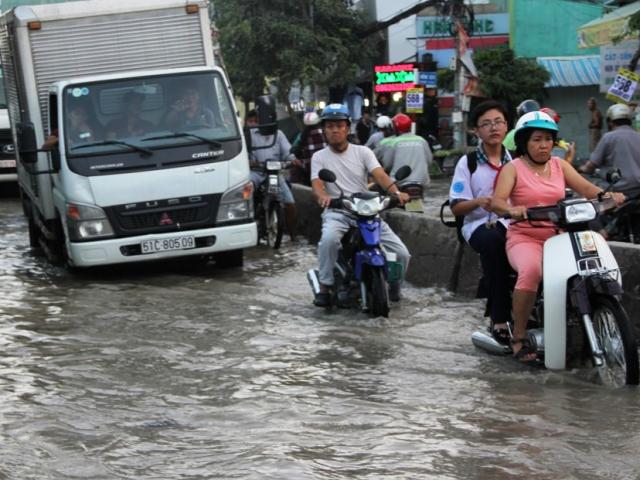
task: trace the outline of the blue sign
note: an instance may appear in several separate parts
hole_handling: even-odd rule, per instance
[[[418,83],[425,86],[425,88],[437,88],[437,72],[424,72],[420,71],[418,78]]]

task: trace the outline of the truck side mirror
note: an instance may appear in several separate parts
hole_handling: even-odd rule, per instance
[[[36,140],[34,125],[32,122],[22,122],[16,124],[19,157],[22,162],[26,164],[35,164],[37,161],[37,150],[38,148]]]

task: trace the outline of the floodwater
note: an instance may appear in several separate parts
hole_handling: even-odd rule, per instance
[[[590,382],[579,372],[554,373],[518,365],[512,359],[493,357],[472,347],[469,335],[482,324],[479,301],[453,298],[444,290],[407,287],[401,305],[394,305],[389,319],[372,319],[354,311],[325,312],[312,306],[304,272],[315,264],[314,247],[286,243],[279,253],[262,246],[248,253],[243,270],[217,270],[213,265],[182,262],[97,270],[74,276],[29,253],[25,222],[16,197],[0,198],[0,285],[0,479],[581,479],[631,479],[640,478],[640,391],[630,388],[613,390]]]

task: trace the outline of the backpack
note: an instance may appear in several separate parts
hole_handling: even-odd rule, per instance
[[[455,227],[457,236],[459,242],[464,243],[465,241],[461,231],[464,221],[464,215],[456,215],[454,221],[448,221],[444,219],[444,211],[446,207],[450,206],[450,202],[448,198],[440,207],[440,217],[441,221],[445,226],[453,228]],[[470,172],[470,178],[477,169],[477,152],[473,151],[467,155],[467,160],[469,172]]]

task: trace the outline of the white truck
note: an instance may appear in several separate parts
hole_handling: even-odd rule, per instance
[[[243,249],[257,245],[248,157],[237,113],[225,72],[214,64],[206,0],[92,0],[16,7],[0,17],[0,48],[13,135],[17,154],[18,179],[32,247],[42,247],[52,261],[59,260],[71,268],[153,260],[180,256],[213,254],[220,264],[237,267],[243,263]]]

